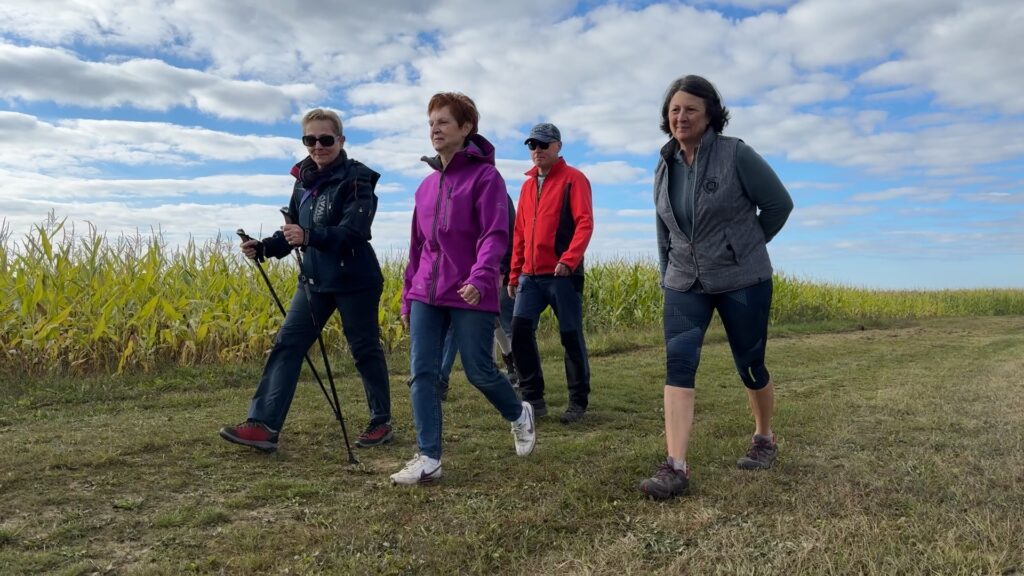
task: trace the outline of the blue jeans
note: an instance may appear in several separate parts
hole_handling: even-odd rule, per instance
[[[738,373],[747,389],[758,390],[767,385],[770,376],[765,366],[767,334],[773,287],[771,278],[752,286],[723,293],[707,294],[698,287],[685,292],[664,288],[664,330],[666,346],[666,385],[693,389],[705,334],[715,309],[717,310],[724,326]]]
[[[452,333],[452,329],[450,327],[445,339],[443,349],[443,356],[440,374],[442,389],[447,389],[455,360],[457,349]],[[499,323],[507,338],[511,341],[512,333],[511,325],[515,300],[508,295],[507,289],[507,285],[503,285],[500,294],[500,308]]]
[[[550,305],[558,321],[561,340],[564,351],[565,371],[570,403],[587,408],[590,389],[590,368],[583,328],[582,307],[582,295],[570,277],[539,276],[520,276],[520,283],[517,291],[512,326],[512,345],[515,364],[520,378],[519,384],[524,399],[538,406],[545,406],[544,395],[545,384],[535,334],[538,320],[545,308]]]
[[[441,459],[442,417],[442,405],[439,393],[439,374],[442,358],[442,346],[449,327],[453,328],[452,337],[461,356],[467,378],[509,422],[516,420],[522,414],[522,406],[506,376],[495,365],[493,355],[494,313],[474,310],[434,306],[413,300],[410,311],[411,367],[412,378],[411,399],[420,455]]]
[[[342,317],[343,332],[355,361],[355,366],[361,377],[368,404],[371,426],[389,422],[391,418],[390,395],[388,370],[380,338],[378,315],[382,287],[352,294],[311,292],[313,313],[319,325],[314,325],[305,291],[300,287],[295,293],[283,324],[277,335],[258,387],[251,401],[248,418],[259,421],[276,430],[282,428],[293,398],[304,358],[320,331],[337,309]]]

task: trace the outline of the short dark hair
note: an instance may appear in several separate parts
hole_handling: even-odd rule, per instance
[[[479,114],[474,102],[471,98],[461,93],[455,92],[442,92],[436,94],[430,99],[427,110],[429,114],[436,110],[447,106],[453,117],[460,127],[467,123],[471,123],[471,129],[468,136],[476,134],[478,130]]]
[[[673,81],[666,92],[662,108],[661,130],[667,134],[672,135],[668,119],[668,111],[671,100],[675,93],[682,91],[702,99],[705,105],[710,127],[718,133],[722,133],[729,120],[729,110],[722,104],[720,95],[716,88],[705,78],[695,75],[687,75]]]

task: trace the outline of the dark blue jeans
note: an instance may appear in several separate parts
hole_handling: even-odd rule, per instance
[[[495,314],[476,310],[434,306],[413,300],[410,312],[411,371],[412,375],[411,400],[420,454],[437,459],[441,459],[442,417],[442,405],[439,393],[439,376],[443,343],[450,326],[453,330],[452,336],[460,354],[467,379],[479,390],[507,421],[515,421],[522,413],[522,405],[506,376],[498,370],[493,358],[494,326]]]
[[[535,334],[539,317],[547,306],[551,307],[558,321],[561,340],[564,350],[564,363],[570,403],[587,408],[590,389],[590,369],[583,329],[582,306],[582,295],[570,277],[538,276],[525,276],[521,276],[516,296],[512,325],[512,346],[515,364],[520,378],[520,390],[525,400],[539,406],[545,405],[544,397],[545,385]]]
[[[261,422],[278,431],[282,427],[292,402],[304,357],[325,324],[337,309],[341,316],[344,334],[362,380],[370,415],[370,425],[386,423],[391,419],[390,395],[388,370],[380,339],[378,313],[382,287],[352,294],[311,292],[312,309],[317,321],[315,326],[306,293],[300,286],[293,298],[284,322],[277,335],[258,387],[250,405],[248,417]]]
[[[724,326],[738,373],[747,389],[759,390],[768,384],[769,374],[765,366],[765,355],[768,323],[772,296],[772,280],[768,279],[752,286],[719,294],[705,294],[699,286],[684,293],[664,287],[664,330],[666,346],[666,385],[693,389],[705,334],[713,314],[717,310]]]
[[[449,328],[443,347],[443,354],[440,377],[443,390],[447,389],[453,367],[455,360],[457,349],[453,335],[453,329]],[[507,338],[511,341],[512,335],[511,324],[514,310],[515,300],[508,296],[507,285],[503,285],[501,289],[499,298],[500,302],[500,306],[499,323]]]

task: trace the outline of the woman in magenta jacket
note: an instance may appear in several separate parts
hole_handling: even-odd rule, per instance
[[[504,180],[494,165],[494,147],[477,132],[479,115],[473,101],[461,93],[440,93],[433,96],[428,105],[431,144],[438,155],[422,158],[435,171],[427,176],[416,191],[408,263],[405,273],[401,314],[402,323],[411,331],[411,398],[419,451],[400,471],[390,476],[394,484],[417,485],[441,478],[442,405],[438,387],[443,342],[450,325],[469,380],[511,424],[517,455],[530,455],[536,442],[532,406],[519,400],[506,376],[499,371],[492,356],[494,323],[499,310],[499,266],[508,244],[508,197]]]

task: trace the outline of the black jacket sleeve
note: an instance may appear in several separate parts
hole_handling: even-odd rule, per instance
[[[264,247],[264,252],[267,257],[272,257],[280,259],[288,256],[291,252],[292,248],[285,239],[282,232],[278,229],[272,236],[262,239],[262,243]],[[292,196],[289,202],[288,211],[293,222],[298,222],[298,210],[296,192],[293,190]]]

